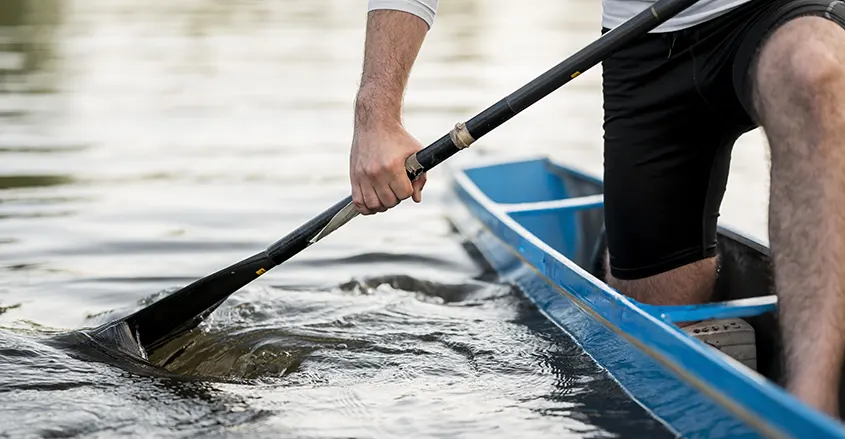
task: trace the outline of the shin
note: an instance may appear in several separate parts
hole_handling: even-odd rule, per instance
[[[787,22],[772,35],[761,50],[754,75],[755,91],[754,101],[771,146],[771,173],[769,231],[775,267],[775,282],[779,299],[779,314],[784,340],[787,388],[807,403],[833,415],[838,414],[838,393],[845,341],[845,201],[845,31],[833,22],[815,17],[804,17]]]

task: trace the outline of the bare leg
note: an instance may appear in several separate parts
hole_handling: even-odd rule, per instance
[[[715,258],[710,258],[671,270],[667,272],[646,278],[634,280],[619,280],[610,275],[610,269],[606,270],[609,285],[624,294],[640,302],[653,305],[683,305],[709,302],[715,283],[717,262]],[[606,256],[604,265],[608,267],[608,261]]]
[[[755,103],[771,146],[772,156],[769,231],[776,273],[775,281],[779,298],[779,314],[783,332],[788,390],[807,403],[834,416],[838,416],[838,389],[845,348],[845,202],[845,30],[830,21],[815,17],[803,17],[788,22],[773,34],[761,51],[755,76]]]

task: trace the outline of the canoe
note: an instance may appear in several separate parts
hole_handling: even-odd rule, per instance
[[[599,178],[541,157],[523,160],[493,162],[456,167],[450,172],[449,221],[502,280],[516,286],[541,312],[574,341],[636,401],[669,430],[680,437],[736,438],[756,437],[845,438],[843,425],[800,402],[781,387],[781,354],[776,315],[777,299],[773,292],[769,249],[762,243],[720,225],[718,243],[721,265],[713,303],[695,306],[650,306],[625,297],[603,282],[601,256],[604,248],[602,182]],[[687,333],[674,322],[742,318],[753,326],[756,335],[757,363],[756,371]]]

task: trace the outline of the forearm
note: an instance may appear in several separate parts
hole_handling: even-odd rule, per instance
[[[391,10],[375,10],[368,13],[363,69],[360,86],[356,100],[355,117],[356,126],[371,126],[375,124],[401,123],[402,100],[411,70],[428,30],[428,23],[416,15],[401,11]]]

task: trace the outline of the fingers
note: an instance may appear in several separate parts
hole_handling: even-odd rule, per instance
[[[405,169],[405,162],[408,156],[421,149],[421,145],[401,127],[388,124],[386,125],[366,128],[356,127],[350,155],[350,172],[353,204],[360,213],[367,215],[385,211],[399,204],[402,200],[413,197],[416,202],[421,202],[421,191],[425,181],[425,176],[412,184]]]
[[[351,186],[352,190],[352,197],[353,203],[356,208],[360,213],[364,215],[368,215],[373,213],[366,205],[364,198],[363,192],[359,183],[353,178]]]
[[[353,203],[360,214],[367,215],[370,213],[370,209],[367,209],[367,205],[364,202],[364,196],[361,192],[361,187],[353,178],[352,183],[352,205]]]
[[[361,183],[353,184],[353,202],[359,212],[366,215],[383,212],[397,205],[403,200],[412,196],[416,192],[404,170],[398,173],[385,178],[383,172],[381,177],[372,177],[370,173],[364,178],[356,179]],[[419,200],[419,194],[417,194],[415,200]]]
[[[397,182],[397,180],[378,176],[372,176],[376,173],[364,173],[364,176],[352,179],[358,183],[353,183],[353,203],[361,214],[368,215],[386,211],[387,209],[397,206],[402,199],[409,197],[412,191],[410,181],[405,177],[407,190],[403,189],[401,181]]]
[[[387,209],[382,203],[375,188],[368,182],[363,182],[361,185],[364,204],[368,211],[366,214],[373,214],[386,211]]]
[[[365,192],[361,189],[361,185],[353,180],[352,189],[352,195],[353,203],[357,210],[363,215],[370,215],[376,213],[376,211],[370,209],[367,205],[364,194]],[[368,199],[372,199],[371,194],[366,197]],[[377,196],[375,199],[377,200]]]
[[[403,167],[401,172],[394,177],[390,182],[390,188],[392,192],[397,198],[397,203],[412,196],[413,190],[412,184],[410,180],[407,176],[406,172]]]
[[[422,201],[422,190],[427,180],[427,175],[428,174],[424,173],[418,177],[413,183],[413,193],[412,195],[414,202],[419,203]]]
[[[390,185],[392,183],[380,183],[375,186],[375,191],[378,197],[381,206],[386,210],[393,207],[397,205],[400,201]]]

